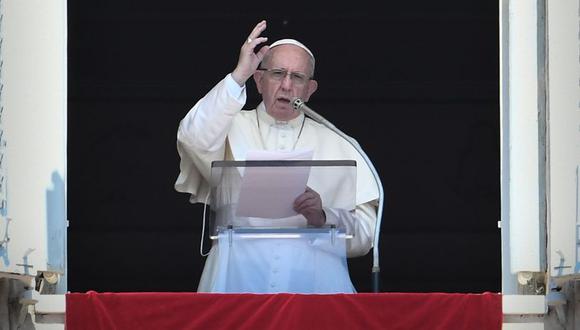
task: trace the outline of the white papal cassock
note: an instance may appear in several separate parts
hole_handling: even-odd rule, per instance
[[[357,161],[356,205],[348,210],[340,209],[342,194],[337,194],[337,184],[331,180],[308,185],[320,194],[328,223],[345,228],[347,234],[355,236],[346,242],[346,255],[350,257],[364,255],[371,249],[374,234],[378,193],[371,171],[353,147],[333,132],[303,115],[289,121],[277,121],[267,113],[262,102],[255,110],[242,111],[246,98],[245,86],[240,88],[230,74],[221,81],[191,109],[180,123],[177,136],[177,148],[181,158],[180,173],[175,185],[177,191],[191,193],[191,203],[204,202],[210,190],[209,182],[212,160],[244,160],[249,150],[266,150],[289,151],[293,149],[314,149],[313,160],[353,160]],[[329,293],[354,291],[343,257],[338,263],[336,253],[328,253],[327,247],[319,247],[323,243],[306,240],[298,246],[291,246],[288,240],[280,241],[268,240],[245,245],[234,251],[218,241],[213,244],[204,269],[198,290],[204,292],[224,292],[224,279],[240,283],[238,287],[230,286],[228,292],[312,292]],[[285,271],[291,265],[301,265],[305,269],[316,267],[313,271],[318,274],[325,273],[318,279],[326,284],[313,285],[312,281],[301,281],[309,276]],[[294,253],[305,249],[315,249],[307,253]],[[235,279],[230,274],[236,274]]]

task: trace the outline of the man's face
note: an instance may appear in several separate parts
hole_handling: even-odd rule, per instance
[[[297,46],[291,45],[280,45],[269,50],[269,61],[262,63],[262,68],[267,70],[258,70],[254,75],[254,79],[256,83],[258,91],[262,96],[267,112],[273,117],[278,120],[289,120],[298,116],[299,112],[294,110],[290,104],[293,99],[299,96],[305,103],[317,88],[317,82],[308,78],[312,75],[312,70],[309,56],[304,50]],[[299,79],[302,77],[306,79]]]

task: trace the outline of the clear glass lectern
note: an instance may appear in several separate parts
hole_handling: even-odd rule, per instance
[[[339,219],[320,227],[310,226],[302,215],[294,211],[294,201],[308,187],[320,193],[324,210],[334,209],[350,211],[355,209],[356,179],[356,162],[349,160],[306,161],[302,160],[277,160],[273,161],[217,161],[212,163],[209,223],[211,239],[218,241],[217,251],[214,256],[217,268],[213,288],[213,292],[246,292],[267,293],[284,292],[307,293],[323,293],[354,292],[346,264],[346,239],[351,237]]]

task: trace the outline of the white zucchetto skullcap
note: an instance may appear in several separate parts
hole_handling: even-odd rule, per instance
[[[315,58],[313,54],[305,45],[298,41],[294,39],[282,39],[276,41],[269,46],[270,50],[271,49],[277,46],[288,44],[290,45],[294,45],[299,47],[306,51],[311,57],[314,62]]]

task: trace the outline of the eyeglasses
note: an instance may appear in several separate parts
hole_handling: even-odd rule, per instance
[[[259,68],[260,71],[265,71],[265,74],[270,78],[276,81],[280,81],[284,80],[287,75],[289,75],[292,82],[296,85],[303,85],[307,83],[312,78],[304,73],[296,72],[288,72],[287,70],[274,68],[275,69],[269,69]]]

